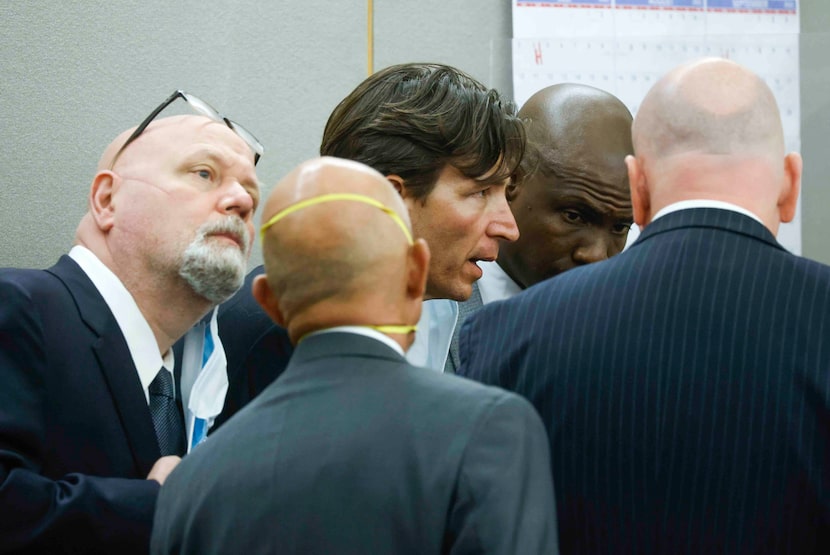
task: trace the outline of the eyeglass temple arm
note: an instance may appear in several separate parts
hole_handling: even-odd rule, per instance
[[[180,96],[184,99],[184,94],[182,90],[178,90],[173,93],[154,110],[145,119],[135,130],[120,148],[113,158],[113,164],[124,149],[140,135],[141,135],[146,128],[155,118],[158,114]]]

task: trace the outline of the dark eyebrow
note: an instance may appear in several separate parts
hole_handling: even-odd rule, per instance
[[[473,180],[480,186],[506,186],[509,182],[511,178],[497,175],[492,176],[486,177],[488,178],[478,177]]]
[[[600,208],[598,203],[591,197],[578,197],[571,195],[563,195],[557,199],[557,204],[568,204],[574,207],[589,211],[597,215],[603,215],[610,212]],[[629,221],[633,221],[633,209],[624,210],[620,210],[612,207],[610,214],[612,218]]]

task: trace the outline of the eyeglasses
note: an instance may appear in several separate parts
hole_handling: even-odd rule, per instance
[[[159,113],[178,98],[184,99],[195,111],[216,121],[224,123],[240,137],[245,141],[254,153],[254,166],[264,152],[264,147],[255,136],[239,124],[225,117],[204,101],[192,95],[181,90],[176,90],[154,110],[150,114],[135,130],[117,152],[113,158],[110,169],[114,167],[116,160],[128,145],[139,137],[146,128],[156,117]]]

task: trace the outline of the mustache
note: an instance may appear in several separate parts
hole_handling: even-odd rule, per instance
[[[197,232],[197,240],[200,241],[211,235],[230,235],[234,237],[240,245],[243,253],[247,255],[251,246],[249,229],[242,220],[236,216],[227,216],[222,219],[206,223],[201,226]]]

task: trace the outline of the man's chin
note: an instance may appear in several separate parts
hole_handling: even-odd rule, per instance
[[[223,250],[220,254],[215,249],[208,255],[204,250],[197,256],[186,257],[179,273],[188,283],[194,292],[214,304],[219,304],[229,298],[238,291],[244,282],[247,267],[245,258],[237,247],[236,252]]]
[[[469,299],[472,294],[472,282],[460,280],[450,284],[444,284],[432,287],[427,286],[427,292],[425,295],[425,300],[438,299],[446,299],[463,302]]]
[[[239,291],[244,282],[244,273],[242,273],[241,278],[233,282],[229,279],[221,281],[202,281],[195,284],[192,280],[190,284],[195,293],[214,305],[220,304],[231,298],[235,293]]]

